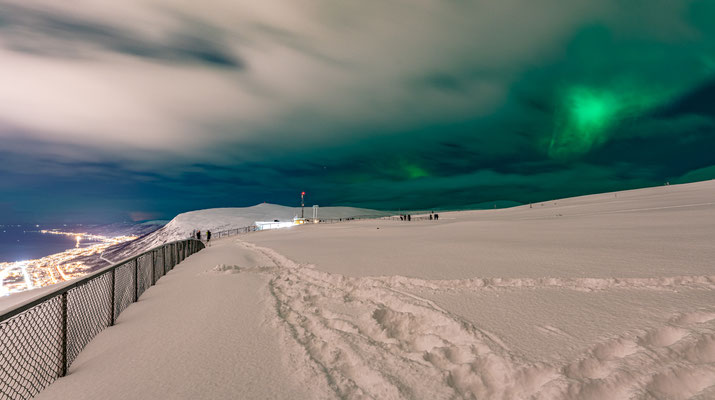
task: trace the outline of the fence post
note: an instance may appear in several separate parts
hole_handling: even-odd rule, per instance
[[[111,274],[111,287],[110,294],[111,292],[111,297],[110,306],[111,304],[110,313],[110,326],[113,326],[115,323],[115,281],[116,279],[115,274],[116,268],[113,268]]]
[[[153,250],[152,253],[152,262],[151,266],[152,268],[151,275],[152,285],[155,285],[156,281],[155,278],[156,258],[156,250]]]
[[[134,261],[135,270],[134,273],[134,296],[134,302],[137,302],[138,300],[138,259],[137,257]]]
[[[67,321],[68,317],[67,312],[67,290],[61,294],[62,329],[61,334],[62,343],[61,356],[61,372],[60,376],[66,376],[67,370],[67,345],[68,347],[67,338]]]

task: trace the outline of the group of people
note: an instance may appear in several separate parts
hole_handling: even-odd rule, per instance
[[[412,219],[411,214],[403,214],[405,215],[400,215],[400,220],[403,221],[411,221]],[[429,216],[429,220],[437,220],[439,219],[439,215],[433,212],[431,212]]]
[[[192,234],[192,238],[194,238],[198,240],[201,240],[201,237],[202,235],[200,230],[194,230]],[[211,239],[211,231],[209,230],[207,230],[205,234],[206,240],[208,243]]]

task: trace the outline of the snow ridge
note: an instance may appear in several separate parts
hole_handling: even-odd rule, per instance
[[[715,290],[715,275],[695,276],[656,277],[640,278],[477,278],[458,280],[429,280],[399,276],[375,278],[395,287],[400,287],[406,289],[422,289],[446,291],[467,290],[508,289],[523,288],[563,288],[581,291],[595,291],[620,288],[627,289],[676,290],[680,288]]]

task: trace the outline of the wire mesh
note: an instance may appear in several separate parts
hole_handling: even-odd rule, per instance
[[[165,247],[155,250],[155,262],[153,267],[154,273],[154,283],[163,275],[165,259]]]
[[[138,282],[137,287],[138,293],[137,297],[141,296],[153,283],[152,280],[152,274],[153,252],[149,252],[137,258],[138,266]]]
[[[0,314],[0,399],[25,399],[33,397],[59,377],[63,375],[85,346],[102,330],[114,323],[116,317],[171,268],[190,255],[204,248],[204,244],[196,240],[171,243],[149,251],[132,260],[116,265],[103,272],[87,277],[18,308]]]
[[[86,344],[111,323],[111,273],[105,273],[81,285],[69,290],[67,294],[67,365],[71,364]]]
[[[164,249],[164,257],[163,270],[162,275],[164,275],[168,272],[170,263],[171,261],[171,251],[170,246],[166,246]]]
[[[164,248],[164,266],[163,275],[164,275],[168,272],[170,267],[172,254],[170,245],[169,245]]]
[[[176,256],[175,249],[175,244],[171,244],[167,247],[169,254],[169,263],[168,263],[166,272],[170,271],[174,266],[176,262],[175,260]]]
[[[134,262],[130,261],[123,264],[115,269],[115,294],[114,298],[115,320],[134,300]]]
[[[52,382],[60,375],[62,367],[62,341],[60,333],[62,322],[62,317],[60,294],[7,320],[0,323],[0,398],[17,399],[29,398],[37,394]]]

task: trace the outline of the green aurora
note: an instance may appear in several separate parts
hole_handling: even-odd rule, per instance
[[[20,0],[3,0],[0,18],[0,103],[0,158],[0,222],[123,220],[137,214],[166,219],[186,210],[271,203],[296,205],[303,190],[308,204],[343,205],[395,210],[505,206],[579,195],[715,178],[715,0],[602,0],[486,2],[474,1],[406,3],[394,0],[350,4],[285,3],[278,9],[258,1],[244,14],[241,4],[219,1],[207,8],[190,2],[155,5],[155,1],[117,3],[117,14],[98,6],[79,11],[71,5],[39,0],[31,6]],[[151,35],[142,26],[152,20]]]
[[[668,98],[663,92],[653,93],[643,89],[632,89],[628,87],[618,88],[596,88],[580,86],[574,86],[569,89],[563,97],[561,109],[558,110],[554,125],[554,132],[549,147],[549,156],[556,158],[569,158],[586,154],[593,148],[606,142],[612,129],[620,124],[625,120],[637,118],[657,106],[664,104]]]

